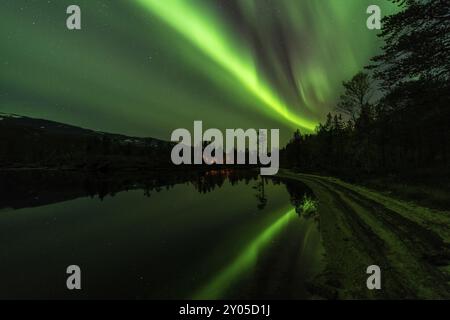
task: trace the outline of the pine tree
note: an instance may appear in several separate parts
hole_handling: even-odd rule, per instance
[[[450,2],[446,0],[391,0],[405,7],[402,11],[386,18],[380,36],[385,42],[382,53],[371,60],[376,63],[370,67],[375,69],[375,77],[381,80],[384,88],[390,90],[403,85],[407,82],[420,80],[437,81],[444,84],[450,80]]]

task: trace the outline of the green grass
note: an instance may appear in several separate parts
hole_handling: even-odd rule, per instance
[[[417,203],[419,205],[440,210],[448,210],[450,207],[450,186],[441,184],[433,186],[426,184],[417,184],[419,183],[411,184],[401,183],[387,179],[372,179],[363,185],[381,192],[383,194],[389,196],[393,196],[400,199]]]
[[[311,196],[304,195],[304,196],[301,203],[300,204],[298,209],[298,213],[306,217],[309,217],[317,213],[318,207],[318,201],[310,197]]]

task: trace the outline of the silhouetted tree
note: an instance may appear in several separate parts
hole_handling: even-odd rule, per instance
[[[340,100],[337,106],[337,110],[350,116],[355,123],[357,117],[360,113],[363,108],[368,105],[371,97],[371,83],[370,78],[367,73],[359,72],[351,80],[343,82],[344,89],[345,89],[344,93],[341,95]]]
[[[450,4],[448,0],[392,0],[405,8],[399,13],[386,17],[383,26],[383,30],[379,36],[385,41],[382,54],[373,58],[376,78],[380,79],[385,89],[389,91],[398,87],[402,87],[406,82],[425,80],[447,85],[450,78]]]

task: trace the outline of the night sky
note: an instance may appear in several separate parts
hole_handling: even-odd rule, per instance
[[[59,121],[92,129],[138,136],[151,136],[168,140],[172,131],[179,127],[192,128],[193,120],[204,120],[204,127],[231,128],[279,128],[283,144],[297,127],[307,133],[332,110],[341,92],[341,83],[359,71],[379,49],[380,43],[375,32],[366,28],[366,8],[372,4],[378,4],[386,15],[396,8],[387,0],[106,0],[0,0],[0,111]],[[72,4],[80,5],[82,12],[82,31],[71,31],[66,28],[66,8]]]

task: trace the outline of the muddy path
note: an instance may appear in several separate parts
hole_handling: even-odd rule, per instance
[[[371,190],[343,182],[338,179],[294,173],[289,171],[280,171],[281,177],[302,181],[312,189],[319,202],[320,226],[321,235],[326,252],[325,259],[326,266],[325,271],[310,283],[310,290],[319,297],[334,299],[450,299],[450,212],[433,210],[385,196]],[[366,283],[368,276],[366,270],[369,265],[377,265],[381,268],[382,290],[368,290]]]

